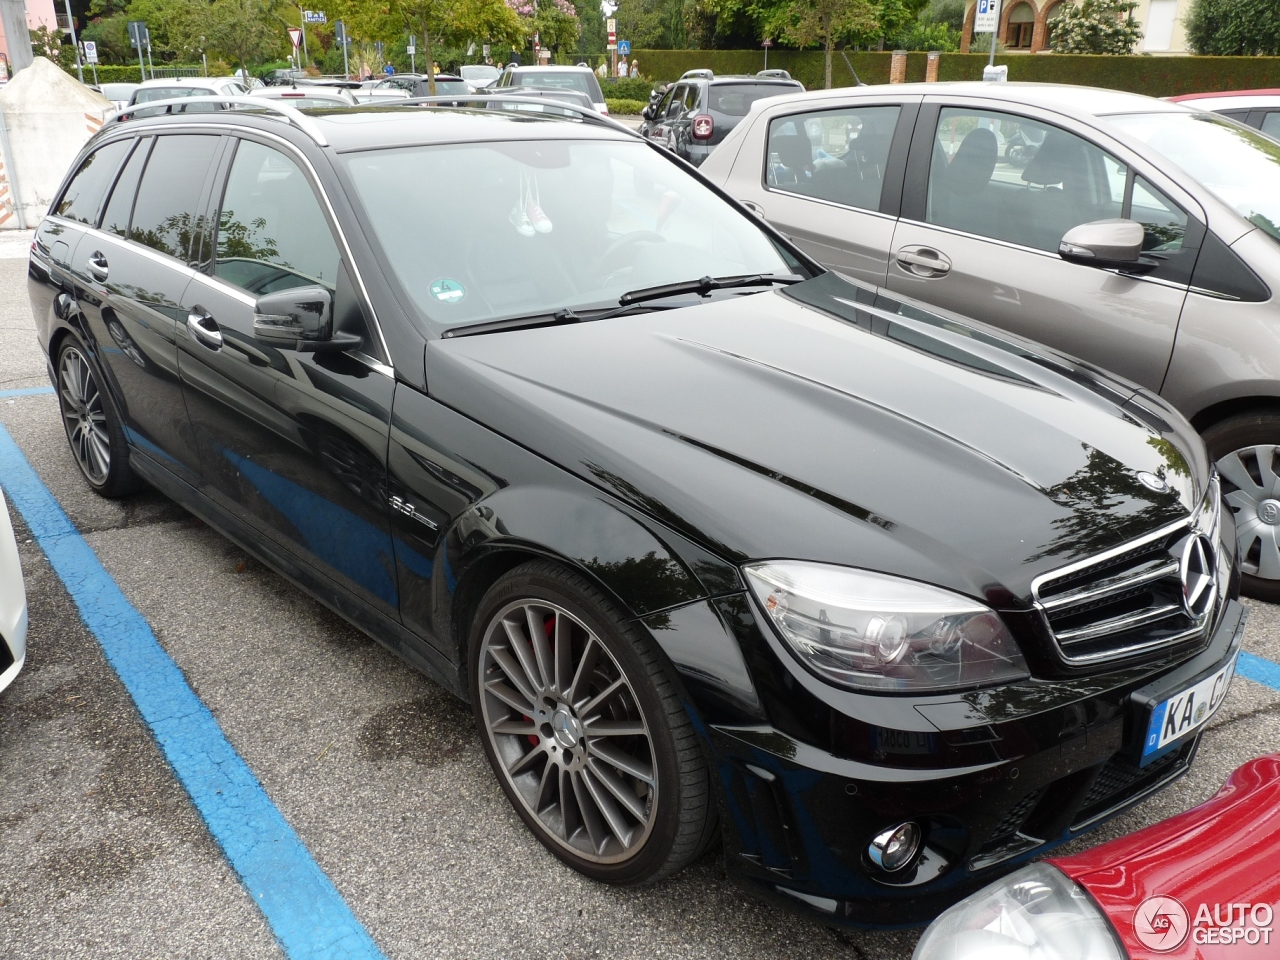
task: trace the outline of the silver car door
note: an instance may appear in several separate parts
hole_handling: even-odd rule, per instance
[[[792,103],[756,122],[735,163],[727,189],[787,235],[823,265],[867,282],[883,286],[901,193],[902,177],[918,100],[899,98],[858,98],[834,107]]]
[[[902,216],[895,233],[887,283],[889,289],[972,316],[1091,361],[1158,392],[1164,379],[1203,226],[1144,177],[1084,135],[1039,118],[971,105],[926,105],[912,143]],[[1160,265],[1142,276],[1068,263],[1056,252],[1063,235],[1078,224],[1122,216],[1145,223],[1144,251]]]

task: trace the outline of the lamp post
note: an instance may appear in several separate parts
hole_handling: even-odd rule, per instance
[[[64,4],[71,34],[72,43],[76,53],[76,66],[79,81],[83,84],[84,80],[83,67],[80,52],[70,5],[70,0],[64,0]]]

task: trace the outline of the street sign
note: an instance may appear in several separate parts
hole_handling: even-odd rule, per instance
[[[302,28],[290,27],[287,31],[291,40],[292,46],[295,51],[298,51],[302,38]]]
[[[336,21],[334,27],[334,38],[336,43],[345,46],[349,45],[349,39],[346,34],[345,27],[342,21]]]
[[[85,63],[95,64],[99,63],[96,42],[90,41],[83,41]]]
[[[411,40],[406,47],[406,55],[411,56],[416,55],[416,48],[415,43]]]
[[[145,47],[148,38],[147,33],[146,21],[136,20],[127,21],[127,29],[131,45],[134,49],[141,50]]]
[[[376,56],[380,59],[383,57],[384,47],[384,43],[381,41],[375,41],[374,46]]]
[[[303,23],[310,23],[323,24],[327,22],[327,14],[323,11],[318,11],[302,10]]]
[[[606,24],[607,28],[607,32],[612,35],[612,34],[616,34],[616,19],[608,18]]]
[[[491,52],[490,45],[486,43],[482,45],[482,55],[487,58],[489,57]]]
[[[766,48],[771,48],[774,44],[771,39],[765,38],[762,42],[762,47]]]
[[[977,0],[977,5],[973,33],[996,33],[1000,6],[1000,0]]]
[[[617,48],[620,55],[625,56],[630,55],[631,46],[630,41],[624,40],[617,41]]]

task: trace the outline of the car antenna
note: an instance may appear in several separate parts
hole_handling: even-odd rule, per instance
[[[867,84],[860,80],[847,56],[846,52],[842,49],[839,51],[855,81],[855,86],[867,86]]]

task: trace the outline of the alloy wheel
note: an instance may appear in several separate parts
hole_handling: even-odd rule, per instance
[[[652,831],[659,790],[651,731],[628,678],[599,637],[576,617],[556,604],[525,598],[506,604],[486,626],[479,657],[482,721],[499,768],[514,793],[548,838],[578,857],[600,864],[623,862],[637,854]]]
[[[108,432],[102,395],[87,360],[79,350],[73,347],[64,350],[59,364],[58,393],[61,412],[72,451],[83,473],[96,486],[106,483],[111,466],[110,436]]]
[[[1243,573],[1269,580],[1280,580],[1280,476],[1276,468],[1277,445],[1263,444],[1236,449],[1219,459],[1215,465],[1224,481],[1225,500],[1232,510],[1236,521],[1238,554]]]

